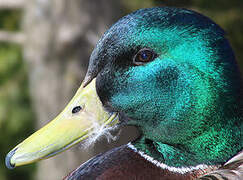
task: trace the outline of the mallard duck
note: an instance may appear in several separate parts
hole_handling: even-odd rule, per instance
[[[30,163],[53,156],[84,140],[91,142],[96,140],[99,135],[106,134],[114,127],[130,125],[137,127],[141,135],[134,141],[97,156],[83,164],[65,178],[70,179],[190,179],[243,179],[242,169],[243,159],[242,147],[243,143],[242,136],[243,104],[242,91],[243,85],[240,73],[231,46],[225,37],[225,33],[218,25],[208,18],[194,11],[179,8],[165,7],[158,7],[138,10],[122,18],[111,27],[98,42],[91,55],[89,67],[85,78],[79,89],[67,107],[51,122],[18,145],[6,155],[6,166],[10,168]]]

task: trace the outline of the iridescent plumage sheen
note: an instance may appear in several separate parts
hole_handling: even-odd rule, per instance
[[[133,143],[136,147],[162,162],[174,167],[193,166],[200,164],[219,164],[224,162],[242,149],[242,81],[233,52],[223,30],[216,24],[208,18],[195,12],[183,9],[165,7],[139,10],[121,19],[108,30],[98,43],[92,54],[89,68],[86,80],[97,76],[97,92],[103,104],[113,111],[120,112],[130,120],[126,124],[138,126],[143,136]],[[140,48],[149,48],[157,52],[157,57],[153,61],[140,66],[134,66],[132,58]],[[152,144],[146,145],[145,140],[150,140]],[[148,147],[153,144],[153,151]]]

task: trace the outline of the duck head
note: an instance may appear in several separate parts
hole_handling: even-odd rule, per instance
[[[141,9],[122,18],[109,29],[98,42],[91,55],[89,67],[83,83],[72,101],[56,119],[21,143],[6,156],[6,163],[8,167],[18,166],[52,156],[68,148],[93,134],[97,131],[96,125],[105,129],[117,124],[137,126],[142,136],[132,143],[137,149],[160,161],[174,167],[193,166],[200,164],[215,164],[224,162],[242,148],[242,83],[241,76],[237,67],[234,55],[222,29],[208,18],[193,11],[175,8],[164,7],[160,8]]]

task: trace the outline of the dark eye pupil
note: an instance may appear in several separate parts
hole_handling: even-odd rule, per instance
[[[152,56],[152,52],[151,52],[148,50],[144,50],[140,52],[138,56],[138,61],[146,62],[151,60]]]
[[[78,112],[83,109],[82,108],[81,106],[77,106],[73,108],[72,111],[73,114]]]
[[[144,51],[146,52],[142,52],[141,57],[142,59],[146,60],[148,57],[148,52]]]
[[[153,60],[154,59],[154,55],[153,51],[147,48],[143,48],[145,49],[141,49],[136,55],[133,61],[135,63],[133,64],[140,65],[141,65],[145,63]]]

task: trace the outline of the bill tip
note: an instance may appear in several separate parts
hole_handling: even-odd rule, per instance
[[[15,153],[17,149],[17,148],[13,150],[8,153],[5,159],[5,164],[8,169],[13,169],[15,166],[16,165],[11,163],[11,159]]]

